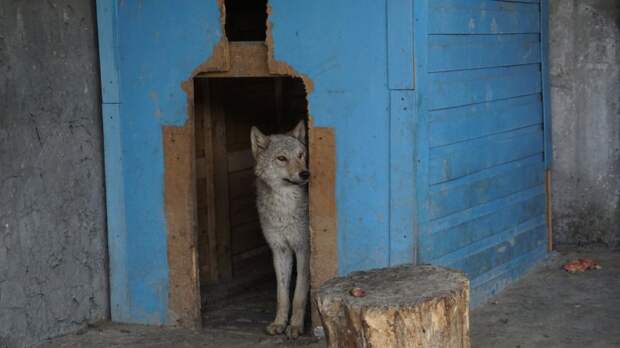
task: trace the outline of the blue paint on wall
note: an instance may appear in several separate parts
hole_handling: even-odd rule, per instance
[[[104,10],[114,2],[99,1],[100,37],[102,44],[102,68],[116,59],[119,63],[118,84],[118,115],[109,122],[105,129],[106,170],[117,175],[107,175],[107,191],[114,204],[109,204],[108,218],[110,241],[112,316],[117,321],[156,324],[167,323],[168,276],[166,223],[164,214],[162,125],[182,126],[187,120],[187,97],[181,88],[181,83],[190,77],[192,71],[210,56],[221,35],[219,18],[220,14],[215,1],[126,1],[118,2],[116,11]],[[106,84],[113,71],[102,69],[103,93],[107,96]],[[117,58],[107,50],[117,52]]]
[[[479,303],[503,288],[521,274],[532,264],[544,256],[546,237],[544,213],[544,154],[543,83],[540,78],[546,52],[541,51],[540,32],[541,11],[538,1],[519,2],[472,0],[416,0],[416,21],[416,41],[418,117],[418,180],[419,260],[464,270],[471,280],[473,304]]]
[[[128,321],[132,318],[127,305],[129,299],[127,254],[126,241],[127,237],[123,171],[119,94],[119,74],[118,69],[117,30],[116,24],[117,14],[116,2],[104,1],[97,1],[97,18],[98,26],[102,100],[102,117],[105,153],[106,209],[107,215],[107,234],[109,255],[110,295],[112,321]]]
[[[464,269],[472,278],[474,304],[500,290],[544,255],[544,192],[542,179],[547,131],[545,43],[538,39],[547,15],[537,1],[429,0],[398,0],[407,11],[400,11],[396,3],[375,0],[319,1],[270,0],[274,58],[285,62],[312,81],[314,89],[309,96],[309,111],[315,126],[335,129],[337,166],[336,197],[338,228],[338,274],[408,262],[432,262]],[[190,77],[191,72],[210,57],[222,34],[216,1],[150,1],[126,0],[118,2],[98,1],[108,201],[112,314],[115,321],[157,324],[167,323],[168,276],[166,220],[164,215],[162,125],[182,126],[187,121],[187,97],[180,84]]]
[[[415,93],[411,90],[397,90],[389,92],[391,96],[390,113],[390,207],[389,266],[409,263],[413,263],[415,259],[415,250],[416,239],[415,229],[416,223],[415,176],[416,168],[414,156],[416,124],[414,116],[415,102]]]
[[[335,129],[337,152],[336,193],[338,217],[338,272],[344,274],[356,270],[387,266],[389,261],[389,95],[387,87],[386,18],[386,2],[371,0],[355,1],[304,1],[270,0],[275,59],[285,61],[300,73],[308,75],[314,84],[314,90],[309,97],[309,112],[317,127],[331,127]]]

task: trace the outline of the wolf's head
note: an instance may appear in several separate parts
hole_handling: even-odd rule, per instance
[[[304,185],[308,182],[310,174],[307,169],[306,162],[306,156],[307,152],[305,144],[306,140],[306,133],[304,121],[300,121],[294,129],[285,134],[279,134],[266,136],[255,127],[251,128],[251,145],[253,155],[256,161],[255,174],[271,186],[292,185]]]

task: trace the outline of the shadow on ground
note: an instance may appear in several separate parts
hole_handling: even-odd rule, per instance
[[[561,250],[547,261],[533,269],[520,281],[507,289],[499,296],[473,310],[470,319],[472,347],[546,347],[620,347],[620,252],[612,252],[602,248],[583,248],[575,250]],[[206,328],[202,330],[191,330],[130,325],[104,324],[95,326],[74,334],[45,341],[39,347],[43,348],[88,347],[96,348],[111,347],[161,348],[202,347],[307,347],[312,348],[325,347],[325,341],[306,336],[293,342],[281,337],[270,337],[262,333],[262,327],[271,319],[273,301],[271,293],[258,290],[244,294],[241,302],[231,301],[230,306],[214,307],[210,318],[205,318]],[[603,268],[578,274],[569,274],[560,268],[563,263],[580,257],[589,257],[599,262]],[[271,298],[270,303],[262,300]]]

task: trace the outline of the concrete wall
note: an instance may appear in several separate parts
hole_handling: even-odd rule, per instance
[[[553,209],[554,239],[556,243],[577,243],[604,242],[612,247],[618,246],[620,239],[620,46],[620,0],[550,0],[550,58],[554,162],[553,167]]]
[[[72,0],[50,1],[0,1],[0,347],[21,347],[46,337],[58,335],[108,316],[105,226],[105,211],[100,106],[94,1]]]

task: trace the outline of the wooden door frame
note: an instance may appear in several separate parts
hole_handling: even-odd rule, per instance
[[[165,208],[168,230],[169,293],[169,322],[183,326],[198,327],[202,324],[201,312],[200,275],[198,249],[197,199],[196,190],[197,167],[195,155],[195,78],[232,77],[282,77],[301,78],[304,84],[307,99],[312,91],[312,83],[307,76],[298,74],[284,63],[272,60],[269,39],[267,43],[222,43],[209,60],[199,67],[182,85],[188,96],[188,121],[183,127],[165,126],[163,130],[164,154],[164,182]],[[336,182],[336,136],[333,128],[314,126],[309,112],[307,125],[308,133],[309,167],[311,174],[309,189],[309,202],[311,255],[310,266],[312,291],[337,274],[337,219],[335,186]],[[312,314],[314,326],[320,321],[313,309]],[[215,171],[214,165],[206,170]]]

